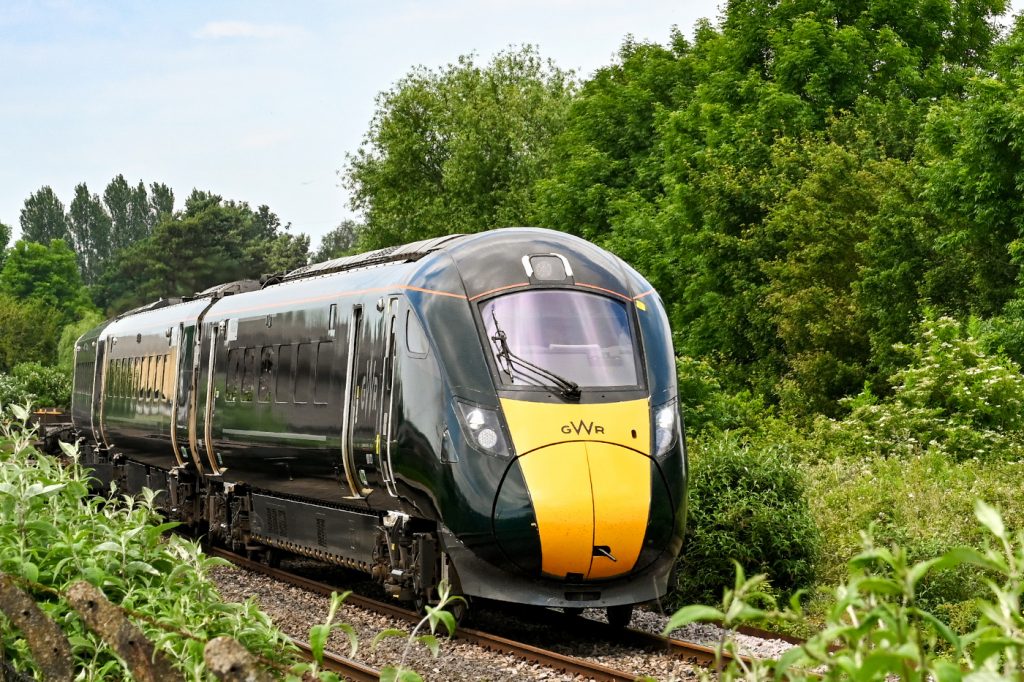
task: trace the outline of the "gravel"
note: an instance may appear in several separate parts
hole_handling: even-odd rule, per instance
[[[435,659],[421,643],[408,646],[405,638],[386,638],[374,648],[372,639],[385,629],[411,630],[410,624],[346,604],[339,612],[336,621],[348,623],[357,633],[359,646],[354,658],[363,664],[378,668],[401,663],[419,672],[425,680],[484,680],[488,681],[529,680],[569,681],[583,679],[507,655],[489,651],[467,642],[442,638],[440,655]],[[663,682],[696,679],[692,667],[675,657],[575,635],[562,619],[538,619],[538,611],[525,611],[477,601],[472,606],[473,621],[470,625],[571,656],[591,659],[611,668],[654,677]],[[310,628],[325,619],[329,606],[329,598],[299,588],[283,584],[262,574],[233,567],[217,568],[211,576],[225,600],[242,601],[252,596],[279,628],[297,639],[307,640]],[[671,633],[676,638],[713,646],[720,634],[720,628],[699,624]],[[660,633],[668,620],[668,616],[637,608],[630,627]],[[758,656],[777,656],[787,643],[738,635],[737,639]],[[349,641],[344,633],[334,632],[326,647],[335,654],[348,655]],[[588,610],[583,616],[597,620],[604,620],[603,610]]]

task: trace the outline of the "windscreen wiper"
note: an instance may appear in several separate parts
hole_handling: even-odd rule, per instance
[[[492,307],[492,318],[495,324],[496,334],[491,337],[498,349],[496,356],[499,360],[503,360],[507,367],[506,372],[514,379],[516,375],[524,380],[536,385],[544,385],[544,380],[553,383],[564,397],[571,400],[579,400],[581,393],[578,384],[530,361],[524,359],[511,351],[507,341],[507,335],[501,328]],[[524,372],[530,372],[535,376],[530,376]]]

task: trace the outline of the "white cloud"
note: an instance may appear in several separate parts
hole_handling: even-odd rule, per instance
[[[193,33],[194,37],[202,39],[223,39],[242,38],[271,39],[294,38],[303,37],[306,33],[305,29],[294,25],[278,24],[258,24],[242,21],[216,21],[207,23],[197,31]]]

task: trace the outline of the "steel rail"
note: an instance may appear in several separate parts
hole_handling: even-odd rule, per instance
[[[569,674],[579,674],[595,680],[614,682],[633,682],[637,675],[585,660],[575,658],[471,628],[459,627],[453,637],[493,651],[514,655],[518,658]],[[649,651],[661,651],[695,665],[708,666],[715,663],[715,649],[679,640],[674,640],[633,629],[618,630],[600,622],[570,617],[576,629],[582,624],[603,638],[627,643]],[[206,549],[208,554],[221,557],[242,568],[262,573],[280,581],[326,596],[339,590],[332,586],[254,561],[220,548],[211,547]],[[396,605],[351,593],[345,603],[411,623],[418,623],[422,617],[414,612]]]
[[[380,677],[379,671],[348,658],[342,657],[324,650],[322,669],[329,670],[338,673],[355,682],[378,682]],[[301,650],[307,659],[313,660],[312,650],[308,643],[301,640],[292,639],[293,643]]]

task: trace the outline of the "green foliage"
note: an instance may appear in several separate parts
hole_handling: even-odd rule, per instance
[[[6,255],[7,246],[9,242],[12,232],[11,227],[1,222],[0,223],[0,267],[2,267],[4,259]]]
[[[63,203],[59,200],[52,188],[48,186],[44,186],[25,200],[20,216],[21,238],[26,241],[39,243],[44,245],[48,244],[53,240],[62,240],[66,243],[70,241],[68,225]]]
[[[500,226],[529,224],[533,185],[547,171],[553,137],[562,129],[573,88],[569,75],[542,60],[532,47],[500,53],[485,67],[479,67],[469,55],[438,71],[417,68],[377,98],[377,108],[359,152],[348,157],[343,183],[352,193],[352,207],[364,213],[367,228],[360,233],[360,247],[375,248],[452,233],[477,231]]]
[[[722,652],[740,653],[733,641],[717,647],[716,680],[782,679],[803,680],[811,679],[880,681],[890,679],[955,681],[1017,679],[1024,660],[1024,618],[1019,605],[1024,589],[1024,533],[1010,534],[998,510],[979,500],[974,504],[974,516],[989,535],[981,550],[965,546],[914,564],[900,547],[878,547],[869,531],[863,535],[861,552],[850,560],[846,581],[835,590],[835,602],[823,629],[802,645],[792,648],[776,660],[743,661],[738,655],[726,664]],[[930,575],[961,566],[986,572],[987,596],[977,601],[975,626],[962,636],[920,603],[918,586]],[[771,613],[756,606],[764,576],[757,576],[747,581],[738,570],[735,589],[728,593],[725,612],[705,607],[689,607],[674,615],[669,627],[696,621],[721,620],[727,612],[735,623],[768,617],[798,621],[802,615],[796,602],[784,611]]]
[[[264,205],[254,211],[246,203],[226,202],[217,196],[196,191],[188,198],[184,212],[161,221],[149,236],[133,243],[116,254],[97,287],[98,302],[110,311],[121,311],[161,298],[189,295],[219,283],[242,279],[257,279],[261,274],[286,271],[305,264],[308,259],[309,237],[286,234],[287,226],[282,226],[277,216]]]
[[[75,195],[69,207],[68,218],[71,240],[77,256],[82,279],[87,284],[92,284],[97,280],[104,266],[111,256],[111,243],[112,222],[98,195],[90,194],[86,183],[81,183],[75,187]]]
[[[100,325],[103,321],[103,317],[98,311],[92,310],[84,314],[82,318],[65,326],[61,332],[57,345],[57,367],[70,374],[72,372],[74,363],[75,343],[84,333]]]
[[[9,253],[0,274],[0,291],[22,300],[34,302],[49,308],[60,327],[77,319],[84,313],[92,309],[92,305],[83,286],[79,273],[75,254],[63,240],[55,239],[45,244],[20,239]]]
[[[42,407],[59,407],[66,408],[70,406],[72,379],[69,370],[44,366],[37,362],[24,362],[14,366],[9,375],[0,373],[0,405],[23,404],[29,403]]]
[[[59,622],[73,644],[76,670],[86,679],[129,679],[125,668],[96,636],[88,632],[63,596],[72,583],[83,579],[100,588],[111,601],[122,606],[157,648],[165,652],[187,680],[206,680],[202,653],[206,641],[220,635],[231,635],[252,651],[272,661],[283,661],[288,642],[251,600],[243,603],[222,603],[207,574],[223,561],[204,557],[197,543],[175,535],[163,536],[175,524],[162,524],[151,492],[136,499],[128,496],[105,499],[88,494],[88,472],[79,465],[75,448],[66,447],[69,464],[64,467],[51,458],[40,456],[30,446],[32,433],[4,418],[0,426],[0,570],[23,580],[33,597],[50,617]],[[32,664],[15,630],[0,616],[0,647],[19,670],[32,671]],[[22,421],[28,416],[22,408],[13,409]]]
[[[417,624],[411,633],[396,629],[385,630],[377,634],[373,641],[374,648],[382,640],[393,637],[406,638],[406,645],[401,659],[397,665],[382,667],[380,678],[383,682],[422,682],[422,678],[418,673],[404,667],[412,643],[418,643],[427,647],[435,658],[439,655],[440,643],[436,635],[437,626],[443,623],[450,639],[455,633],[457,626],[455,617],[448,609],[455,607],[460,603],[466,605],[465,598],[451,594],[450,584],[442,580],[438,586],[439,602],[435,605],[428,605],[424,607],[426,614]],[[424,625],[428,625],[431,634],[416,636]]]
[[[693,448],[689,487],[690,500],[687,533],[678,567],[679,575],[674,599],[679,603],[716,601],[733,580],[733,561],[747,570],[766,573],[779,590],[787,594],[808,586],[814,578],[821,540],[808,506],[803,475],[781,447],[744,447],[731,433],[700,440]]]
[[[358,252],[356,246],[360,238],[360,234],[366,226],[347,219],[341,222],[338,226],[323,236],[318,250],[313,257],[313,262],[321,262],[335,258],[353,254]]]
[[[0,372],[6,372],[20,362],[39,362],[52,365],[56,358],[56,346],[61,328],[60,318],[42,301],[32,299],[21,301],[0,291]]]
[[[742,432],[758,428],[766,415],[767,409],[763,402],[746,391],[733,395],[724,390],[716,373],[709,363],[684,356],[676,358],[679,398],[687,434],[692,438],[710,430]]]
[[[915,452],[921,447],[935,448],[958,460],[973,458],[1018,457],[1024,454],[1024,377],[1018,364],[998,353],[989,354],[965,326],[951,318],[930,316],[921,323],[914,344],[903,349],[909,358],[908,364],[892,376],[892,396],[880,401],[868,389],[850,403],[853,410],[849,417],[833,428],[835,434],[862,443],[875,451],[888,453]]]

